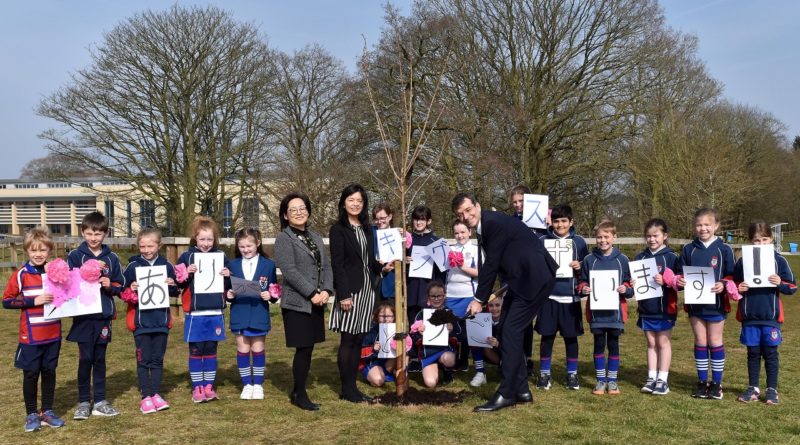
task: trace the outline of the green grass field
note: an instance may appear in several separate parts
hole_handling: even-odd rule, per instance
[[[786,321],[781,348],[780,405],[771,407],[760,403],[744,404],[734,401],[747,384],[746,349],[738,343],[739,325],[731,315],[725,327],[727,358],[724,383],[725,395],[723,401],[697,400],[688,396],[696,381],[693,359],[693,339],[685,314],[680,317],[673,336],[673,364],[670,375],[672,393],[661,398],[638,393],[646,375],[644,335],[635,326],[635,303],[621,345],[621,396],[593,396],[589,389],[594,385],[591,335],[581,336],[580,371],[583,386],[578,393],[564,389],[564,344],[557,341],[553,357],[553,374],[557,384],[547,392],[534,391],[535,403],[490,414],[474,414],[471,409],[492,393],[498,380],[497,368],[489,367],[490,384],[476,390],[467,385],[473,373],[457,373],[455,383],[436,390],[443,400],[462,400],[456,403],[408,406],[356,405],[338,400],[338,374],[335,362],[338,335],[329,332],[328,340],[315,349],[309,392],[313,400],[322,404],[321,412],[307,413],[290,405],[287,394],[291,386],[291,351],[285,347],[279,312],[273,312],[273,330],[268,337],[265,401],[239,401],[240,384],[235,362],[235,347],[232,337],[219,345],[220,367],[217,380],[221,401],[197,405],[191,403],[187,367],[187,348],[182,339],[182,324],[173,329],[167,352],[162,393],[172,406],[169,410],[144,416],[138,410],[139,399],[132,337],[121,318],[115,323],[114,338],[108,350],[108,396],[123,414],[114,418],[96,418],[80,422],[71,420],[77,401],[76,370],[78,353],[75,344],[64,341],[58,372],[55,409],[68,423],[63,429],[23,433],[25,415],[21,389],[22,373],[12,366],[17,342],[18,311],[0,310],[0,385],[5,402],[0,414],[0,444],[36,443],[99,443],[176,444],[194,442],[206,444],[275,443],[478,443],[709,443],[797,443],[800,439],[800,368],[800,307],[791,296],[785,299]],[[361,390],[376,396],[394,391],[394,387],[370,388],[360,382]],[[422,391],[420,374],[412,374],[412,388]],[[791,256],[792,269],[800,272],[800,256]],[[533,355],[538,358],[538,344]]]

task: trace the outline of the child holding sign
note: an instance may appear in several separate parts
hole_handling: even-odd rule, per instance
[[[692,304],[685,302],[685,308],[688,313],[695,339],[695,361],[698,378],[698,384],[691,397],[700,398],[711,398],[719,400],[723,398],[722,381],[725,359],[725,350],[723,340],[724,322],[731,305],[725,295],[725,287],[724,280],[731,280],[734,267],[734,257],[732,249],[714,234],[719,228],[719,215],[715,209],[701,208],[694,213],[694,229],[696,237],[691,243],[683,246],[680,258],[676,265],[677,285],[682,288],[686,287],[687,279],[683,274],[684,266],[710,267],[713,271],[714,284],[709,291],[716,294],[714,304]],[[708,377],[709,358],[711,364],[712,374],[710,383]],[[690,283],[694,286],[702,282],[695,279]]]
[[[581,295],[575,291],[581,268],[581,262],[588,254],[588,248],[584,238],[575,233],[572,209],[569,205],[563,204],[552,208],[551,224],[546,234],[539,237],[556,261],[563,261],[568,264],[569,275],[557,277],[556,283],[548,299],[539,311],[534,328],[541,336],[540,357],[540,374],[537,384],[537,389],[548,390],[551,386],[551,359],[556,333],[560,332],[565,344],[567,372],[566,384],[568,389],[578,390],[580,386],[578,375],[578,358],[579,354],[578,337],[584,334],[581,310]],[[552,249],[548,243],[556,243]],[[566,255],[559,254],[562,249]]]
[[[630,285],[629,263],[628,258],[612,245],[616,239],[616,226],[611,220],[603,220],[595,227],[596,247],[583,261],[581,268],[581,281],[577,288],[580,293],[589,296],[586,308],[587,321],[594,336],[594,363],[598,382],[592,392],[596,395],[609,394],[613,395],[620,394],[617,378],[620,365],[619,337],[624,331],[624,325],[627,319],[627,298],[633,297],[633,290]],[[607,282],[599,278],[602,272],[611,277]],[[608,366],[606,370],[606,344],[608,348]],[[615,309],[599,309],[612,306]]]
[[[665,271],[668,276],[674,269],[677,256],[671,248],[667,246],[668,230],[667,223],[663,219],[654,218],[647,222],[644,229],[644,235],[647,247],[635,257],[635,262],[651,258],[655,260],[657,270],[653,272],[656,283],[662,286],[662,297],[643,299],[638,301],[639,318],[636,325],[644,331],[647,343],[647,357],[648,377],[645,385],[641,388],[641,392],[659,395],[669,394],[668,377],[672,357],[671,342],[671,336],[677,315],[677,292],[675,288],[665,285],[664,277]],[[638,285],[647,285],[645,276],[639,276],[634,273],[632,283],[635,289]]]
[[[231,277],[243,279],[257,284],[257,290],[237,294],[234,289],[228,290],[227,297],[231,301],[230,320],[230,328],[236,337],[237,355],[237,366],[244,386],[239,399],[248,400],[262,400],[264,396],[263,387],[265,367],[265,338],[271,327],[269,303],[278,297],[276,267],[274,262],[268,258],[263,248],[260,231],[255,228],[239,229],[234,235],[236,246],[236,257],[229,265]]]
[[[766,373],[766,383],[765,402],[770,405],[779,403],[777,388],[779,361],[777,347],[782,342],[781,327],[783,320],[783,306],[779,294],[792,295],[797,291],[795,279],[787,261],[784,257],[774,252],[775,269],[776,273],[769,276],[768,281],[773,287],[752,287],[745,281],[743,259],[735,264],[734,279],[743,298],[738,303],[737,318],[742,324],[740,342],[747,347],[747,362],[749,381],[749,386],[737,399],[742,402],[757,401],[760,395],[759,378],[761,357],[764,357]],[[772,245],[773,239],[770,226],[765,221],[755,221],[748,227],[748,236],[753,245]]]
[[[15,356],[15,366],[23,371],[23,380],[22,389],[26,411],[25,432],[33,432],[39,430],[42,424],[55,428],[63,426],[65,422],[52,411],[56,382],[56,371],[61,345],[61,319],[44,320],[44,304],[53,302],[53,295],[45,294],[43,290],[42,275],[54,246],[46,228],[36,227],[26,232],[23,241],[23,248],[28,256],[28,261],[10,276],[3,297],[3,308],[20,310],[19,329],[19,343]],[[37,387],[41,375],[41,410],[37,410]]]
[[[395,322],[395,310],[393,304],[385,302],[378,305],[373,314],[373,322],[369,332],[365,335],[362,347],[359,369],[363,377],[373,386],[380,387],[386,382],[393,382],[394,378],[393,373],[396,367],[396,358],[381,358],[378,356],[382,346],[380,343],[380,328],[381,324],[389,324]]]
[[[456,357],[454,351],[458,344],[457,338],[460,334],[460,328],[458,324],[446,324],[448,338],[446,346],[439,346],[425,345],[422,340],[426,329],[424,319],[424,310],[420,310],[415,317],[415,321],[410,330],[413,336],[414,343],[419,349],[419,355],[422,367],[422,372],[424,383],[428,388],[435,388],[439,381],[440,367],[442,368],[442,380],[444,384],[452,382],[452,373],[451,369],[455,364]],[[440,309],[447,310],[445,306],[445,299],[446,295],[444,286],[441,282],[433,281],[427,287],[427,303],[428,309],[436,310]]]
[[[122,299],[128,303],[126,318],[127,328],[133,332],[136,350],[137,374],[141,395],[140,410],[144,415],[169,408],[169,404],[160,396],[160,389],[163,373],[163,362],[167,344],[168,334],[172,326],[171,316],[168,306],[151,309],[143,309],[140,305],[140,300],[160,297],[168,304],[170,296],[178,295],[174,267],[164,258],[158,254],[161,247],[161,232],[154,228],[145,228],[139,232],[137,239],[139,255],[131,257],[124,273],[126,283],[130,283],[128,290],[122,292]],[[157,295],[164,289],[157,286],[150,288],[153,283],[138,283],[136,269],[163,265],[166,269],[166,276],[154,277],[153,281],[158,280],[167,285],[168,295]]]
[[[415,246],[422,247],[427,246],[440,239],[430,228],[432,221],[432,213],[430,208],[424,205],[419,205],[414,208],[411,214],[412,224],[412,240],[411,247],[408,251],[409,270],[417,265],[411,262],[411,251]],[[431,278],[407,277],[407,320],[412,320],[415,315],[425,306],[425,302],[427,298],[426,288],[430,282],[435,281],[444,282],[444,273],[434,264]],[[430,258],[428,261],[434,261]]]
[[[223,253],[221,264],[217,264],[215,260],[203,266],[205,270],[199,270],[195,258],[201,254],[220,252],[218,245],[219,237],[219,227],[212,219],[205,216],[198,216],[192,221],[190,248],[179,257],[178,263],[186,266],[189,277],[181,285],[183,289],[182,297],[183,309],[186,314],[184,330],[184,341],[189,344],[189,356],[188,365],[192,386],[192,402],[199,403],[218,399],[214,386],[218,364],[217,357],[218,342],[225,339],[223,311],[226,305],[224,289],[231,289],[229,275],[228,262]],[[213,281],[224,278],[223,292],[208,292],[201,286],[195,286],[198,275],[204,275],[204,279]]]

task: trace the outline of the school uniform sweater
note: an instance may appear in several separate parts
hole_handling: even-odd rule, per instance
[[[172,325],[169,308],[144,310],[140,310],[138,303],[128,303],[126,315],[126,324],[129,330],[133,331],[134,336],[149,333],[168,333]],[[141,267],[147,267],[151,266],[149,261],[138,255],[130,258],[129,263],[124,272],[125,279],[128,284],[133,283],[136,279],[136,268]],[[164,279],[169,278],[176,279],[174,268],[165,258],[159,255],[154,261],[152,266],[166,266],[167,275]],[[168,294],[167,298],[177,296],[178,292],[177,286],[168,286]],[[138,292],[139,298],[141,300],[144,290],[141,283],[139,283]]]
[[[238,294],[231,300],[230,323],[230,330],[239,331],[246,329],[268,332],[271,328],[269,302],[262,299],[260,295]],[[277,283],[276,267],[274,262],[270,259],[258,255],[256,265],[251,280],[260,283],[261,289],[267,292],[269,284]],[[242,258],[236,258],[230,262],[229,267],[232,276],[245,279],[250,274],[245,274]]]
[[[677,317],[677,291],[670,287],[662,284],[662,297],[642,300],[638,301],[638,310],[640,317],[655,319],[675,320]],[[665,269],[671,269],[674,273],[675,265],[679,258],[670,247],[665,246],[656,253],[651,252],[650,249],[646,249],[635,257],[635,261],[651,258],[655,259],[659,275],[663,274]]]
[[[113,297],[120,295],[126,284],[121,264],[118,256],[105,244],[101,245],[101,250],[100,254],[96,255],[89,249],[88,245],[85,241],[80,244],[78,248],[71,251],[68,256],[67,263],[70,268],[79,268],[88,260],[93,259],[104,262],[106,266],[102,272],[102,276],[110,278],[111,284],[110,289],[101,288],[100,292],[102,305],[102,312],[97,314],[91,314],[74,317],[73,324],[73,329],[70,334],[75,330],[75,325],[84,320],[109,320],[115,317],[116,311]]]
[[[742,292],[742,299],[738,302],[737,318],[743,326],[754,325],[761,325],[779,328],[784,321],[783,305],[779,294],[792,295],[797,291],[796,281],[787,261],[784,257],[776,252],[774,253],[776,274],[780,277],[781,283],[776,287],[749,288],[747,292]],[[735,265],[733,276],[736,285],[744,281],[743,265],[741,258]]]
[[[195,292],[193,279],[195,275],[192,273],[181,286],[183,289],[181,297],[184,312],[189,313],[196,311],[217,310],[223,310],[226,305],[225,293],[231,287],[229,278],[225,278],[224,292],[220,293],[211,293]],[[197,253],[204,253],[195,246],[192,246],[178,258],[178,263],[182,263],[188,267],[194,263],[194,255]],[[220,252],[219,248],[213,248],[206,253]],[[229,262],[225,256],[223,267],[229,267]]]
[[[44,305],[34,305],[35,298],[43,293],[42,278],[41,274],[44,273],[44,266],[37,267],[27,263],[14,272],[10,277],[3,296],[3,307],[7,309],[21,309],[18,332],[19,343],[29,345],[41,345],[61,341],[61,319],[56,319],[48,321],[44,320]]]
[[[590,272],[596,270],[617,271],[617,283],[626,287],[625,292],[620,294],[618,310],[592,310],[591,305],[591,297],[587,298],[586,313],[587,320],[590,324],[591,329],[624,329],[624,325],[627,320],[627,299],[635,295],[630,285],[629,262],[628,258],[613,246],[611,253],[606,256],[597,248],[584,258],[581,268],[581,280],[576,290],[579,294],[584,287],[590,285]]]
[[[555,233],[551,226],[544,235],[540,235],[540,240],[553,239],[569,239],[573,241],[572,261],[580,261],[586,257],[589,253],[587,244],[584,238],[576,234],[574,227],[571,227],[567,236],[562,238]],[[555,284],[551,292],[551,296],[556,297],[570,297],[573,299],[567,302],[579,302],[582,296],[577,294],[576,290],[580,276],[580,271],[575,271],[572,277],[562,278],[556,278]],[[557,301],[564,302],[561,298],[552,298]]]
[[[424,307],[427,303],[427,284],[433,281],[437,281],[443,284],[445,283],[445,277],[444,273],[440,271],[434,263],[433,270],[431,279],[407,277],[407,306],[413,306]],[[415,246],[428,246],[441,238],[437,236],[432,232],[427,232],[422,234],[412,233],[412,248],[407,250],[407,255],[411,256],[411,250]]]
[[[676,267],[675,274],[683,275],[683,266],[712,267],[714,274],[714,281],[731,280],[735,264],[733,252],[730,246],[724,243],[721,238],[716,238],[707,248],[699,239],[695,239],[690,243],[683,246],[679,260],[675,263]],[[725,316],[730,310],[730,303],[724,291],[716,294],[716,302],[712,304],[685,304],[684,307],[691,317]]]

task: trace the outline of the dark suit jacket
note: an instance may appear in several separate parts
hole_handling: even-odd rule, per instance
[[[495,211],[481,211],[481,246],[486,253],[479,271],[478,283],[475,298],[484,303],[487,302],[498,274],[504,282],[508,284],[511,291],[523,298],[530,299],[537,295],[547,285],[554,280],[557,264],[545,249],[543,244],[525,224],[516,218]]]
[[[382,266],[373,255],[374,249],[373,232],[369,226],[364,228],[364,232],[367,242],[367,252],[368,266],[370,270],[370,282],[364,284],[363,264],[361,256],[361,249],[358,243],[354,230],[337,222],[331,227],[329,237],[335,292],[337,302],[351,298],[351,294],[356,294],[365,286],[372,286],[371,275],[380,273]]]

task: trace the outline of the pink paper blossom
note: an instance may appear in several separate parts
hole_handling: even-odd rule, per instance
[[[281,298],[282,293],[282,289],[281,285],[276,283],[272,283],[271,285],[270,283],[268,289],[271,299],[277,300]]]
[[[101,276],[103,267],[99,261],[95,259],[90,259],[85,262],[80,268],[80,275],[82,279],[88,282],[97,282]]]
[[[407,249],[411,248],[413,239],[412,240],[412,236],[410,232],[406,231],[405,233],[406,249]]]
[[[174,270],[176,277],[176,281],[180,283],[181,283],[185,282],[188,278],[188,273],[186,265],[182,263],[180,263],[174,266]]]
[[[678,277],[672,270],[665,266],[662,276],[665,285],[677,291],[678,291],[678,287],[677,283]]]
[[[122,291],[120,297],[124,302],[132,304],[137,304],[138,302],[138,294],[130,288],[127,288]]]
[[[47,264],[45,268],[47,275],[47,280],[53,283],[68,285],[70,278],[70,270],[66,262],[62,258],[57,258]]]
[[[448,259],[450,267],[461,267],[464,263],[464,257],[462,252],[455,251],[451,250],[448,255]]]
[[[54,299],[52,304],[56,307],[61,307],[63,304],[81,294],[81,280],[79,270],[67,270],[65,276],[57,276],[63,272],[59,270],[55,275],[62,281],[58,282],[54,282],[52,278],[52,268],[48,270],[47,278],[43,284],[46,292],[53,295]]]
[[[725,289],[730,299],[735,300],[733,301],[738,301],[742,299],[742,295],[739,293],[738,288],[734,282],[730,280],[725,280]]]
[[[410,336],[406,336],[405,339],[406,348],[406,352],[410,351],[410,350],[412,346],[412,341]],[[391,349],[395,351],[397,350],[397,346],[396,341],[393,337],[390,341],[390,345]]]
[[[419,332],[420,327],[422,326],[424,322],[421,320],[416,320],[411,326],[409,331],[411,332],[409,333],[415,333]]]

